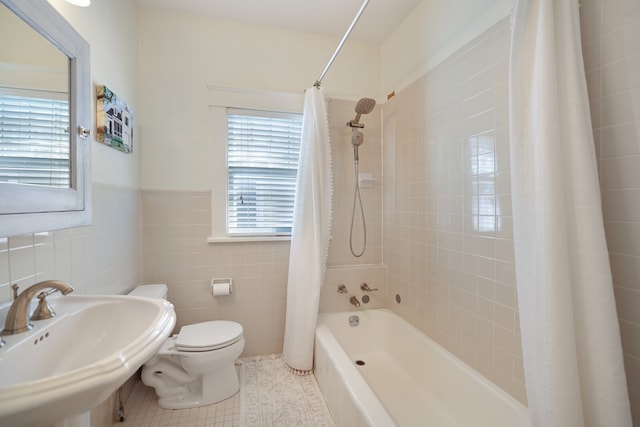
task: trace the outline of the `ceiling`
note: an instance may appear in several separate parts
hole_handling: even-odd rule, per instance
[[[274,26],[294,30],[339,37],[343,36],[362,5],[363,0],[137,0],[138,4],[153,7],[194,12],[200,14],[205,14],[215,17],[261,25]],[[356,40],[379,43],[385,40],[417,5],[422,0],[372,0],[368,4],[350,37]]]

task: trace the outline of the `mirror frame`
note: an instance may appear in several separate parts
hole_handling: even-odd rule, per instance
[[[91,142],[92,138],[88,138],[87,130],[92,128],[92,116],[90,60],[90,45],[66,20],[58,11],[45,0],[0,0],[8,8],[51,43],[69,58],[69,80],[71,165],[71,188],[57,188],[8,183],[0,183],[0,237],[12,236],[89,225],[92,219]]]

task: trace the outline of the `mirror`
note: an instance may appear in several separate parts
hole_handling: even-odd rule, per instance
[[[0,43],[0,182],[5,182],[70,188],[70,163],[69,110],[69,60],[67,56],[5,6],[0,6],[0,37],[4,40],[20,40],[20,43]]]
[[[91,223],[91,196],[90,143],[87,129],[91,128],[91,95],[89,45],[57,11],[45,0],[0,0],[0,37],[3,41],[0,47],[0,237],[86,225]]]

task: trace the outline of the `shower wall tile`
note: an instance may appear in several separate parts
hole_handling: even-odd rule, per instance
[[[383,113],[383,175],[384,261],[388,268],[388,305],[482,373],[521,400],[526,401],[519,332],[512,229],[509,164],[508,112],[508,23],[503,21],[473,41],[386,104]],[[583,50],[602,193],[603,211],[621,328],[628,382],[635,425],[640,425],[640,355],[636,344],[640,335],[640,246],[640,83],[640,5],[634,0],[582,0],[581,8]],[[395,303],[395,294],[402,296],[402,304]]]
[[[588,34],[588,39],[583,38],[583,50],[592,117],[600,176],[604,221],[617,305],[634,426],[640,426],[640,349],[637,344],[640,340],[640,229],[640,116],[640,39],[640,4],[633,0],[589,0],[587,8],[584,1],[581,10],[582,35]]]
[[[382,264],[374,265],[352,265],[337,267],[329,267],[326,272],[325,280],[325,284],[321,292],[319,312],[347,311],[354,309],[349,300],[352,296],[356,296],[360,302],[361,309],[386,308],[386,266]],[[371,289],[376,289],[376,291],[368,292],[362,291],[360,287],[362,283],[366,283]],[[338,286],[343,284],[347,289],[348,293],[337,293]],[[362,297],[366,295],[369,296],[369,302],[365,303]]]
[[[504,20],[477,38],[436,68],[385,104],[383,113],[384,235],[384,259],[388,269],[388,306],[411,322],[491,380],[522,401],[526,401],[517,309],[510,195],[507,96],[509,37],[508,22]],[[402,303],[396,303],[395,294],[400,295]]]
[[[330,245],[327,263],[328,267],[338,267],[350,265],[374,265],[382,263],[382,175],[380,119],[381,109],[378,105],[370,114],[362,115],[360,122],[366,126],[361,130],[364,135],[364,142],[359,148],[359,173],[370,173],[374,181],[372,188],[360,188],[364,211],[366,227],[366,249],[362,257],[356,257],[350,252],[349,242],[355,185],[353,150],[351,142],[351,129],[345,123],[353,118],[355,102],[336,99],[329,99],[328,108],[334,189],[333,194],[333,216]],[[353,246],[356,253],[360,252],[363,246],[364,232],[358,205],[356,205],[356,214],[353,229]]]
[[[345,294],[337,294],[336,287],[343,282],[350,290],[350,294],[360,298],[364,294],[359,288],[360,283],[366,282],[373,288],[380,288],[378,292],[370,295],[371,300],[369,304],[362,304],[362,308],[376,308],[385,306],[386,286],[386,269],[382,262],[382,194],[381,109],[378,105],[370,114],[363,115],[360,121],[366,126],[361,130],[364,135],[364,142],[359,148],[359,165],[360,173],[370,173],[374,181],[372,187],[360,189],[364,211],[366,227],[366,249],[362,257],[356,257],[351,253],[349,240],[355,188],[355,178],[351,129],[344,124],[354,116],[355,101],[348,100],[330,99],[328,105],[334,188],[333,193],[333,217],[325,283],[321,291],[320,312],[348,310],[353,308]],[[356,214],[353,227],[353,249],[358,254],[363,249],[364,233],[358,204],[356,207]]]

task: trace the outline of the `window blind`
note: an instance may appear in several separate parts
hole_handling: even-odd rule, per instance
[[[9,182],[69,188],[71,184],[70,178],[69,102],[65,100],[37,97],[8,95],[0,93],[0,182]]]
[[[302,115],[294,114],[234,109],[227,109],[227,159],[228,175],[227,232],[229,236],[252,235],[290,235],[292,223],[302,123]]]

